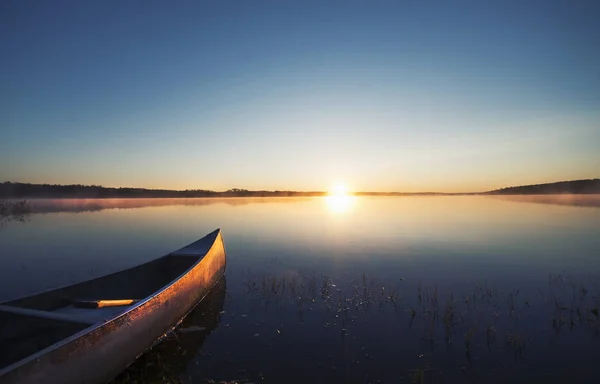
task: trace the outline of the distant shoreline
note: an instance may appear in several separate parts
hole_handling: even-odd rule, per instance
[[[243,189],[231,189],[226,191],[196,190],[165,190],[138,188],[117,188],[92,185],[56,185],[4,182],[0,185],[0,198],[8,199],[63,198],[99,199],[120,198],[212,198],[255,197],[320,197],[327,196],[328,192],[318,191],[267,191],[263,190],[255,191]],[[456,193],[434,192],[356,192],[350,194],[356,196],[462,196],[485,195],[523,195],[600,194],[600,179],[588,179],[542,184],[510,187],[486,192]]]

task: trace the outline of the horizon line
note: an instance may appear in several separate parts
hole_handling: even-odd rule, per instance
[[[146,187],[109,187],[101,185],[89,184],[56,184],[42,183],[14,182],[9,180],[0,182],[0,185],[9,184],[18,184],[36,186],[71,187],[98,188],[104,189],[127,190],[136,190],[170,192],[178,193],[191,192],[224,193],[286,193],[321,194],[325,195],[330,194],[330,191],[311,190],[308,191],[284,189],[277,189],[273,190],[263,189],[256,189],[254,190],[242,188],[232,188],[220,191],[216,190],[198,188],[192,189],[144,188]],[[565,180],[546,183],[511,186],[490,190],[480,191],[458,192],[426,191],[411,192],[395,191],[349,191],[345,194],[352,195],[400,194],[405,195],[430,194],[457,195],[482,194],[516,188],[534,187],[555,184],[579,182],[592,182],[596,181],[600,182],[600,178],[591,178],[589,179]]]

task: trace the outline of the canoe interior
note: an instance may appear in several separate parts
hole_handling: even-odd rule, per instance
[[[101,308],[83,308],[73,305],[76,301],[87,300],[119,300],[123,299],[142,300],[152,295],[179,277],[197,262],[205,254],[183,255],[171,254],[130,269],[66,287],[7,302],[1,303],[0,310],[0,369],[20,360],[89,327],[95,323],[111,319],[128,310],[132,306],[121,306]]]
[[[126,299],[144,299],[160,289],[178,277],[191,267],[202,256],[177,256],[169,255],[144,264],[116,273],[55,290],[4,303],[4,305],[47,311],[52,311],[69,305],[72,300],[94,300],[109,299],[113,300]]]
[[[0,369],[45,348],[88,327],[90,324],[86,324],[14,314],[0,311],[0,346]]]

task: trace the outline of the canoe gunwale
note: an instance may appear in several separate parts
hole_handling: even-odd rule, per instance
[[[195,269],[205,258],[214,247],[217,241],[221,241],[221,245],[225,251],[220,229],[215,230],[195,242],[199,242],[214,235],[213,241],[203,254],[191,254],[184,255],[190,257],[197,257],[197,260],[188,268],[158,290],[149,295],[130,306],[124,311],[113,317],[108,320],[96,322],[66,338],[60,340],[55,343],[5,367],[0,369],[0,382],[3,376],[26,365],[83,337],[109,324],[129,315],[138,308],[147,304],[158,297]],[[172,326],[149,347],[140,352],[136,357],[136,359],[163,339],[166,334],[180,324],[183,319],[206,297],[210,291],[223,277],[222,274],[199,301],[196,303]],[[106,275],[97,277],[99,279],[116,274],[121,273],[133,268],[164,258],[168,257],[180,251],[176,250],[165,255],[148,261],[148,262]],[[0,306],[6,306],[6,303],[16,301],[42,293],[46,293],[72,286],[73,284],[62,287],[49,289],[43,291],[7,301],[0,302]],[[80,324],[87,324],[83,322]]]
[[[171,332],[180,325],[187,316],[210,294],[212,289],[217,286],[224,276],[222,274],[215,282],[210,288],[194,306],[187,312],[172,326],[148,348],[137,355],[136,359],[138,358],[158,344],[166,337],[169,332]]]

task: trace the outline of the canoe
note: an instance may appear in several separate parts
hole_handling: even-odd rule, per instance
[[[226,264],[226,254],[220,230],[216,230],[198,241],[162,257],[141,265],[109,275],[73,285],[6,302],[0,303],[0,383],[43,383],[88,384],[105,383],[111,380],[162,339],[183,320],[223,277]]]

